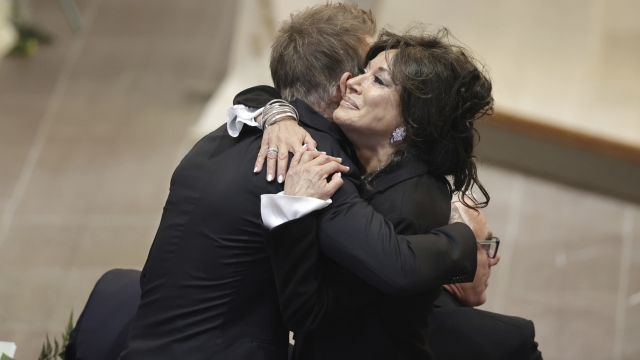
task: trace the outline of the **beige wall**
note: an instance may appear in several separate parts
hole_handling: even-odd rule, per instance
[[[500,110],[530,117],[542,122],[633,145],[640,146],[640,29],[640,2],[632,0],[546,0],[542,1],[486,0],[367,0],[358,1],[363,7],[373,7],[380,25],[400,30],[413,22],[447,26],[489,67],[494,80],[497,105]],[[203,115],[196,131],[199,136],[224,122],[224,112],[235,92],[251,85],[270,82],[268,70],[268,47],[275,26],[292,12],[321,1],[263,0],[243,0],[236,24],[236,35],[229,75]]]
[[[628,0],[564,0],[528,1],[496,0],[464,1],[406,0],[402,1],[380,0],[377,12],[379,22],[400,29],[410,22],[415,21],[447,26],[490,67],[495,86],[495,96],[499,109],[535,118],[543,122],[635,145],[640,146],[640,23],[640,2]]]

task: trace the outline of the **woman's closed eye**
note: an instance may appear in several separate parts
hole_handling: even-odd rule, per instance
[[[379,77],[378,76],[374,76],[374,82],[375,82],[381,85],[386,87],[387,86],[383,80]]]
[[[385,87],[389,87],[385,81],[380,77],[376,75],[373,75],[373,81],[378,84]],[[360,71],[360,75],[366,75],[369,73],[369,69],[365,68],[358,70]]]

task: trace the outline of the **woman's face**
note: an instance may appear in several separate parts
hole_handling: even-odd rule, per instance
[[[387,60],[391,61],[397,50],[391,50],[381,53],[369,62],[363,74],[349,79],[344,87],[343,99],[333,115],[334,122],[338,124],[356,146],[369,146],[389,142],[395,129],[402,126],[399,96],[400,86],[392,82],[390,71]]]

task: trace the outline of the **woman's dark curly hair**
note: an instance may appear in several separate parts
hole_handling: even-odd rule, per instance
[[[389,64],[392,80],[401,87],[400,94],[401,114],[406,133],[404,141],[391,157],[389,164],[384,168],[389,168],[398,163],[405,154],[411,153],[426,163],[434,176],[450,176],[452,180],[449,186],[452,195],[457,192],[468,195],[474,204],[469,204],[462,195],[459,200],[467,207],[486,207],[490,199],[489,195],[478,179],[474,152],[479,136],[473,123],[480,118],[493,112],[492,83],[464,46],[453,44],[449,38],[454,38],[446,28],[441,28],[437,32],[425,35],[397,35],[383,29],[378,40],[369,51],[366,57],[366,64],[383,51],[397,49]],[[480,202],[474,198],[471,191],[475,186],[483,193],[484,201]],[[386,170],[380,170],[366,175],[364,181],[372,179]]]

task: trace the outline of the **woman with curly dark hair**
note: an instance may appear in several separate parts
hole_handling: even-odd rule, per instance
[[[487,206],[490,197],[478,179],[474,151],[478,137],[474,122],[493,110],[492,83],[465,48],[452,42],[449,30],[441,29],[434,34],[398,35],[384,30],[366,56],[367,67],[356,77],[346,72],[340,83],[343,99],[333,114],[333,120],[350,140],[357,155],[363,182],[361,196],[391,222],[398,234],[407,235],[426,233],[448,223],[452,197],[456,195],[465,206],[474,208]],[[427,343],[428,318],[433,309],[433,303],[443,290],[439,287],[417,295],[385,294],[366,283],[335,262],[328,260],[324,269],[303,282],[300,278],[311,273],[274,266],[283,317],[296,336],[293,359],[433,359]],[[287,174],[285,194],[301,180],[294,175]],[[483,201],[477,201],[472,192],[474,186],[482,193]],[[272,263],[277,264],[280,259],[272,255]],[[300,260],[302,269],[309,269],[307,264]],[[443,284],[451,279],[441,279]]]
[[[477,172],[473,152],[479,136],[473,122],[493,111],[492,85],[490,80],[476,64],[468,51],[461,46],[452,44],[449,31],[443,28],[433,35],[398,35],[383,30],[380,37],[367,54],[366,61],[369,65],[361,75],[350,79],[343,85],[344,101],[334,114],[334,120],[351,140],[365,169],[367,183],[384,173],[389,171],[407,155],[411,155],[428,166],[431,176],[451,176],[451,192],[470,193],[476,185],[484,197],[483,201],[469,204],[464,196],[460,198],[467,206],[484,207],[489,203],[489,196],[477,177]],[[368,104],[370,96],[385,97],[386,101],[379,109]],[[354,99],[361,99],[365,109],[372,108],[371,115],[354,105]],[[391,112],[390,116],[383,115],[382,111]]]

